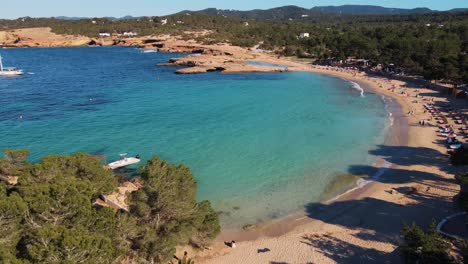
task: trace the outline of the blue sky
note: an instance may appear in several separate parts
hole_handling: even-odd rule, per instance
[[[110,16],[119,17],[127,15],[140,16],[154,16],[171,14],[183,10],[198,10],[210,7],[214,7],[224,9],[231,9],[246,10],[258,8],[263,9],[286,5],[295,5],[310,8],[315,6],[332,5],[357,4],[365,4],[404,8],[425,7],[437,10],[446,10],[454,8],[468,7],[468,0],[375,0],[356,0],[352,1],[342,0],[294,0],[290,1],[284,0],[232,0],[228,1],[214,0],[106,0],[1,0],[5,3],[0,4],[0,18],[15,18],[25,16],[39,17],[62,16],[76,16],[95,17]]]

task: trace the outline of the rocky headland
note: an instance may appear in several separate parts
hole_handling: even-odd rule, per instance
[[[288,60],[278,58],[265,52],[252,49],[233,46],[227,43],[220,43],[212,45],[206,45],[197,43],[194,39],[204,32],[185,32],[193,36],[193,39],[186,40],[179,36],[164,35],[131,37],[126,38],[118,36],[114,36],[101,38],[93,38],[84,36],[66,35],[55,34],[50,28],[26,28],[4,31],[0,31],[0,46],[7,48],[52,47],[102,46],[128,46],[155,50],[160,52],[179,53],[187,53],[187,56],[169,59],[166,63],[158,64],[158,66],[182,66],[185,68],[178,68],[174,71],[179,74],[184,74],[203,73],[216,71],[227,73],[268,72],[279,72],[303,70],[303,64],[296,63]]]

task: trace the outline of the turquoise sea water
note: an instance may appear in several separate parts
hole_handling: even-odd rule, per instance
[[[49,49],[12,49],[0,50],[7,65],[20,67],[29,73],[21,77],[0,79],[0,148],[30,148],[33,161],[47,154],[71,153],[80,151],[106,155],[109,161],[117,159],[120,152],[139,153],[145,160],[156,154],[174,163],[184,163],[191,168],[199,184],[198,199],[210,199],[216,209],[222,212],[223,226],[236,227],[282,216],[304,208],[304,204],[318,201],[329,186],[347,171],[348,165],[372,163],[374,158],[368,154],[368,150],[383,142],[388,115],[382,101],[377,95],[366,93],[364,97],[347,82],[341,79],[310,73],[226,74],[214,73],[198,75],[175,75],[175,68],[155,67],[155,63],[165,62],[169,58],[182,55],[159,53],[143,53],[133,48],[53,48]]]

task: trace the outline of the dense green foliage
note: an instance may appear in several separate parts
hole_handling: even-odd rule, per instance
[[[92,205],[98,195],[113,192],[117,186],[117,180],[111,171],[104,169],[98,158],[90,155],[80,153],[69,156],[47,156],[37,163],[31,164],[25,162],[27,151],[17,151],[5,150],[5,158],[0,160],[0,176],[19,176],[18,185],[8,186],[0,180],[0,263],[115,263],[125,259],[140,263],[161,263],[171,258],[175,252],[175,246],[190,243],[196,246],[204,246],[219,233],[218,215],[214,212],[208,201],[195,202],[196,183],[188,168],[169,164],[157,158],[152,159],[142,169],[143,188],[133,194],[129,202],[131,209],[130,213],[122,213],[106,207],[99,208]]]
[[[406,263],[435,264],[447,264],[453,262],[448,253],[450,246],[450,244],[439,235],[436,229],[436,224],[434,220],[426,232],[413,223],[412,225],[404,225],[402,232],[405,240],[405,245],[402,246],[402,253]]]
[[[145,183],[143,188],[132,194],[131,205],[131,213],[137,216],[138,225],[144,227],[139,244],[140,252],[149,257],[158,252],[156,259],[163,260],[165,256],[175,254],[174,246],[178,244],[189,244],[199,247],[203,247],[220,232],[218,215],[212,210],[209,201],[195,202],[196,182],[189,169],[183,165],[175,166],[155,157],[142,169],[141,176]]]
[[[468,189],[467,191],[468,185],[468,173],[460,173],[455,176],[461,186],[459,195],[458,196],[458,202],[460,206],[463,210],[468,211]]]
[[[450,160],[452,165],[457,166],[461,166],[468,165],[468,149],[462,148],[461,148],[452,152],[450,156]]]
[[[219,15],[247,19],[274,20],[289,20],[310,21],[314,19],[335,14],[337,18],[342,15],[390,15],[413,14],[417,14],[432,13],[433,11],[427,8],[404,9],[394,8],[387,8],[378,6],[362,5],[325,6],[317,6],[309,9],[291,5],[287,6],[277,7],[264,10],[258,9],[245,11],[233,10],[227,10],[212,8],[197,11],[197,13],[201,13],[213,15]]]

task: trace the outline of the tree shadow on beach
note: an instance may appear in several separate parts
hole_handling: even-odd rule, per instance
[[[388,195],[389,200],[384,197],[380,198],[367,197],[357,200],[337,200],[330,203],[310,203],[305,206],[306,213],[309,218],[354,230],[353,236],[357,239],[367,241],[371,244],[376,242],[389,243],[400,246],[401,242],[400,233],[404,223],[415,223],[425,228],[434,220],[439,221],[453,212],[455,206],[452,197],[460,191],[452,187],[456,179],[441,176],[436,174],[414,169],[391,168],[382,168],[366,165],[353,165],[348,168],[349,173],[357,175],[382,175],[368,180],[390,184],[399,184],[394,188],[390,187],[381,195]],[[397,250],[390,253],[380,251],[374,248],[362,248],[354,242],[342,241],[336,237],[322,235],[319,239],[306,239],[310,245],[328,257],[339,263],[387,263],[400,262]],[[444,155],[439,152],[429,148],[396,147],[380,146],[376,149],[369,152],[379,156],[391,163],[404,166],[417,165],[441,167],[445,170],[450,170],[446,160],[436,160],[433,158]],[[430,190],[438,189],[447,193],[445,198],[438,193]],[[408,186],[401,186],[401,184],[408,184]]]
[[[367,180],[385,183],[401,184],[406,183],[415,183],[426,184],[426,181],[437,181],[443,184],[449,184],[456,183],[455,178],[444,178],[434,174],[417,170],[410,170],[390,168],[380,168],[368,165],[351,165],[348,169],[348,173],[356,175],[364,175],[373,176],[378,175],[378,177],[372,177]]]
[[[407,196],[412,202],[405,205],[369,197],[358,200],[349,200],[333,202],[329,204],[317,203],[310,203],[305,206],[307,216],[330,224],[337,225],[354,229],[362,229],[370,231],[360,238],[362,239],[396,243],[399,239],[399,233],[403,223],[408,223],[415,222],[426,227],[431,222],[432,218],[439,220],[446,216],[453,207],[452,201],[440,199],[429,194],[421,193],[415,193]],[[446,208],[446,210],[440,210],[440,208]],[[376,233],[376,236],[371,235]]]
[[[303,236],[301,243],[307,244],[316,249],[316,252],[320,253],[338,263],[393,263],[399,260],[399,255],[397,251],[390,252],[386,252],[370,248],[366,248],[353,244],[347,242],[338,238],[325,234],[323,235],[315,235]]]
[[[369,151],[369,154],[380,157],[389,162],[393,164],[405,166],[418,165],[436,166],[445,171],[449,170],[449,155],[442,153],[438,150],[426,147],[395,146],[382,145],[378,145],[377,148]]]
[[[374,243],[389,243],[395,245],[401,245],[402,241],[400,234],[403,224],[415,223],[424,228],[428,227],[433,219],[439,221],[451,213],[453,206],[451,199],[442,199],[429,193],[416,193],[399,195],[411,201],[405,205],[369,197],[358,200],[352,200],[336,201],[329,204],[319,203],[308,203],[305,208],[308,217],[325,223],[344,227],[353,231],[350,235],[356,238],[344,241],[333,235],[319,235],[303,237],[306,243],[312,246],[317,251],[334,260],[338,263],[391,263],[400,262],[398,250],[390,252],[383,252],[372,246]],[[371,246],[370,248],[359,246],[358,240]]]

